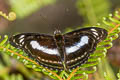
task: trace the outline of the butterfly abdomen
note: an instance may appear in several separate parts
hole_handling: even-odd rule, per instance
[[[62,32],[58,32],[56,31],[54,35],[54,40],[55,38],[57,48],[60,55],[62,64],[63,64],[64,70],[67,70],[66,59],[66,54],[65,47],[65,43],[64,36],[60,33]]]

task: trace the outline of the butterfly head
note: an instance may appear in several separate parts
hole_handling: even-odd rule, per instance
[[[61,31],[57,29],[57,30],[54,31],[54,35],[61,35]]]

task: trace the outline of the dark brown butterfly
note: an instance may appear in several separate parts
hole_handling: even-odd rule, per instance
[[[105,29],[94,27],[87,27],[89,28],[84,28],[73,31],[65,34],[60,34],[62,33],[58,30],[55,31],[53,36],[51,35],[35,33],[24,33],[18,34],[14,36],[12,36],[9,40],[12,46],[19,48],[25,51],[29,56],[30,57],[34,58],[39,64],[50,69],[65,70],[70,70],[77,67],[78,66],[85,63],[88,59],[90,55],[91,52],[92,54],[95,50],[97,45],[100,41],[105,39],[107,35],[107,31]]]

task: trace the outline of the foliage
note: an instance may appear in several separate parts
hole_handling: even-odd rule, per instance
[[[118,80],[120,80],[120,73],[118,73],[117,76],[118,76]]]
[[[79,14],[83,16],[85,20],[85,23],[83,24],[96,25],[97,22],[101,20],[102,17],[107,16],[110,10],[110,2],[107,0],[78,0],[77,4],[76,5],[79,11]]]
[[[30,15],[31,14],[36,11],[40,8],[46,5],[47,5],[51,4],[55,2],[55,0],[10,0],[11,8],[12,6],[12,12],[13,10],[16,14],[18,19],[19,18],[23,18]]]

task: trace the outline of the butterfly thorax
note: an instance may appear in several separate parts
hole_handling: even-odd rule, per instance
[[[64,70],[67,70],[66,61],[66,57],[65,44],[64,36],[62,35],[60,31],[56,30],[54,33],[54,40],[55,38],[57,48],[60,55],[62,64],[63,64]]]

